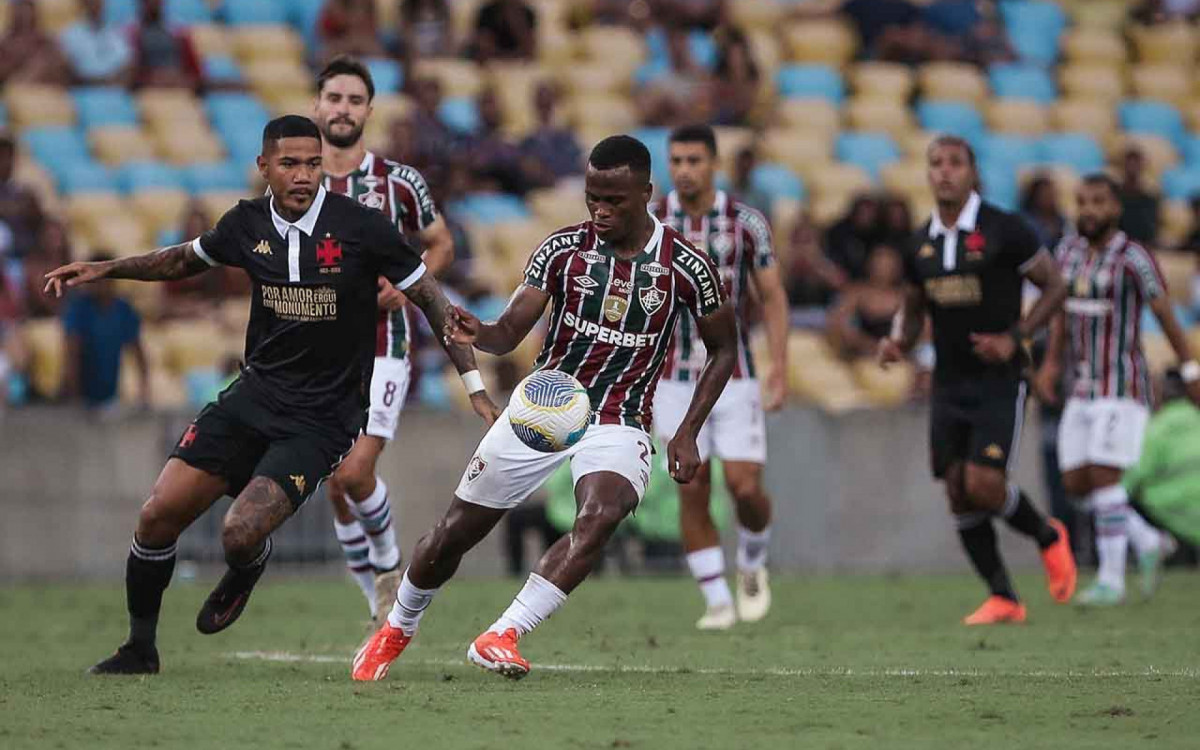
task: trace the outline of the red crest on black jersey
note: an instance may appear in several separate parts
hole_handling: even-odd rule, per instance
[[[339,240],[327,237],[316,244],[316,257],[321,267],[331,267],[337,265],[342,259],[342,250]]]

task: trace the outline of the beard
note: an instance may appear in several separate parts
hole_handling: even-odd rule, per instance
[[[326,141],[337,148],[348,148],[354,145],[361,139],[363,132],[363,126],[361,125],[354,127],[348,132],[341,134],[333,133],[333,126],[336,124],[349,124],[339,120],[337,123],[332,122],[322,128],[322,133]]]
[[[1086,222],[1080,221],[1078,224],[1078,230],[1081,236],[1090,241],[1094,241],[1106,235],[1114,225],[1114,220],[1097,220],[1093,222]]]

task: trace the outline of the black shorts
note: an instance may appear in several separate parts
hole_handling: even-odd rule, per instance
[[[934,383],[930,419],[930,445],[932,469],[934,477],[943,478],[950,465],[959,462],[970,462],[1007,471],[1011,465],[1012,453],[1018,450],[1024,414],[1026,386],[1022,379],[985,377],[949,383]]]
[[[272,479],[284,489],[296,509],[300,507],[350,450],[364,419],[365,410],[343,410],[342,418],[288,412],[269,402],[260,391],[261,387],[242,377],[224,390],[216,401],[206,405],[184,432],[171,455],[200,470],[226,478],[229,483],[228,495],[237,496],[253,477],[262,476]]]

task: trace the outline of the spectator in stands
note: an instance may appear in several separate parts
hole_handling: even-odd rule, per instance
[[[83,17],[63,31],[59,40],[69,62],[75,83],[85,85],[110,85],[129,86],[133,79],[133,50],[123,29],[115,24],[106,23],[104,19],[104,0],[81,0]]]
[[[608,25],[623,25],[638,29],[645,29],[656,12],[650,0],[590,0],[590,2],[577,2],[572,5],[568,17],[572,28],[581,28],[591,24]]]
[[[945,45],[942,39],[927,28],[922,22],[921,13],[914,3],[904,0],[813,0],[796,5],[791,15],[798,18],[841,17],[848,19],[857,30],[866,58],[911,63],[946,57]]]
[[[163,0],[140,0],[139,21],[132,34],[132,44],[136,61],[134,69],[134,85],[138,87],[172,87],[197,88],[202,81],[199,59],[188,35],[182,31],[175,31],[168,27],[163,10]]]
[[[850,359],[873,356],[881,339],[890,334],[894,315],[903,304],[902,261],[899,251],[889,245],[881,244],[875,246],[868,259],[866,280],[846,285],[828,316],[827,335],[831,343],[843,358]]]
[[[318,23],[321,41],[322,57],[326,61],[343,54],[359,57],[383,57],[388,53],[379,37],[375,1],[371,0],[329,0],[324,7]]]
[[[865,194],[855,197],[846,216],[829,228],[825,238],[825,253],[852,281],[860,281],[866,279],[867,267],[867,259],[870,251],[880,239],[880,204],[874,196]]]
[[[560,94],[557,85],[549,81],[542,81],[535,89],[533,103],[537,116],[537,126],[522,142],[520,148],[525,157],[536,162],[542,172],[556,180],[583,174],[584,154],[572,130],[555,122],[556,109]]]
[[[984,0],[936,0],[922,9],[922,21],[932,31],[949,38],[965,39],[984,18],[990,4]]]
[[[1123,163],[1122,196],[1122,215],[1120,227],[1130,238],[1148,247],[1154,247],[1157,238],[1160,196],[1147,185],[1145,180],[1146,160],[1144,153],[1136,146],[1130,146],[1124,153]]]
[[[726,0],[658,0],[655,4],[655,15],[671,26],[686,29],[699,29],[710,31],[718,27],[725,19]]]
[[[507,59],[532,59],[536,52],[536,31],[537,19],[535,11],[522,0],[492,0],[480,7],[476,18],[474,39],[472,45],[474,57],[481,62],[496,58]]]
[[[1131,9],[1130,18],[1139,24],[1157,24],[1175,21],[1193,21],[1200,17],[1200,0],[1144,0]]]
[[[9,4],[9,27],[0,39],[0,85],[18,82],[65,85],[70,81],[69,68],[65,59],[53,38],[41,29],[34,2],[30,0],[12,0]]]
[[[987,6],[991,10],[982,14],[980,19],[967,35],[962,45],[961,57],[984,68],[997,63],[1016,61],[1017,57],[998,14],[993,6]]]
[[[790,234],[786,253],[781,256],[782,269],[791,313],[792,326],[809,328],[820,328],[824,326],[825,313],[836,292],[844,287],[847,281],[846,273],[830,260],[822,250],[819,231],[807,213],[801,213]]]
[[[643,83],[636,95],[637,105],[643,122],[648,125],[670,127],[689,122],[706,122],[710,121],[711,93],[711,80],[708,72],[693,59],[686,31],[676,28],[666,30],[668,65]]]
[[[1052,178],[1048,175],[1040,174],[1033,177],[1027,186],[1021,199],[1021,213],[1033,229],[1042,246],[1053,250],[1066,232],[1066,220],[1059,207],[1056,187]]]
[[[739,150],[735,155],[733,170],[730,181],[732,190],[742,202],[754,208],[768,217],[772,215],[772,200],[770,195],[754,186],[752,179],[752,175],[758,163],[758,157],[755,149],[751,144]]]
[[[399,0],[399,35],[405,55],[415,59],[450,57],[456,54],[451,18],[447,0]]]
[[[20,324],[24,317],[21,301],[21,291],[14,276],[10,271],[19,268],[15,263],[5,263],[3,256],[5,249],[4,244],[6,240],[11,240],[11,235],[5,235],[6,228],[0,221],[0,413],[11,397],[15,400],[21,397],[21,393],[10,393],[9,384],[23,384],[28,362],[28,349],[21,334]]]
[[[132,354],[140,376],[140,395],[143,406],[149,403],[149,369],[140,335],[140,318],[131,305],[116,294],[113,281],[105,280],[87,286],[70,296],[63,319],[66,347],[64,362],[64,395],[68,398],[81,398],[89,409],[107,410],[116,405],[119,394],[119,381],[122,355],[127,349]],[[98,254],[92,261],[111,261],[112,255]]]
[[[8,133],[0,130],[0,221],[5,223],[12,235],[11,246],[11,254],[17,258],[23,258],[33,251],[37,241],[37,234],[43,219],[40,203],[35,193],[26,185],[15,179],[17,153],[14,138]]]
[[[215,305],[226,299],[247,295],[250,291],[249,279],[243,271],[232,266],[222,265],[205,273],[183,279],[167,282],[161,285],[162,302],[160,315],[164,318],[195,319],[210,315]],[[207,212],[201,203],[194,201],[185,206],[179,231],[175,233],[178,238],[175,243],[197,238],[212,226]]]
[[[732,27],[724,27],[716,33],[718,52],[711,91],[713,98],[713,125],[747,125],[757,102],[760,89],[760,74],[747,39],[741,31]]]
[[[1196,267],[1191,280],[1191,306],[1194,314],[1200,316],[1200,196],[1194,196],[1189,203],[1192,215],[1192,230],[1184,240],[1179,249],[1195,255]]]
[[[479,117],[479,129],[467,140],[467,151],[471,171],[477,187],[486,190],[497,190],[523,196],[531,187],[552,184],[554,180],[537,161],[527,157],[518,146],[502,132],[503,115],[499,99],[494,90],[489,88],[481,91],[476,100]]]
[[[882,199],[880,222],[880,242],[890,245],[894,248],[903,248],[910,242],[914,230],[912,218],[907,201],[897,195],[885,195]]]
[[[44,274],[70,262],[73,258],[68,232],[64,224],[58,220],[48,218],[42,222],[35,249],[24,261],[24,298],[26,314],[31,318],[52,317],[58,315],[64,299],[43,293]]]
[[[410,119],[413,137],[410,152],[412,158],[403,162],[415,167],[428,177],[435,167],[445,164],[457,151],[459,138],[440,119],[439,110],[443,96],[441,82],[435,78],[416,78],[409,89],[416,105]]]

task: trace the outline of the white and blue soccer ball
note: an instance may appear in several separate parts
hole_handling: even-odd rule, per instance
[[[513,431],[522,442],[536,451],[550,453],[565,450],[581,440],[591,420],[592,412],[588,393],[579,381],[570,374],[556,370],[540,370],[534,372],[521,381],[510,398],[508,409],[508,418]]]

